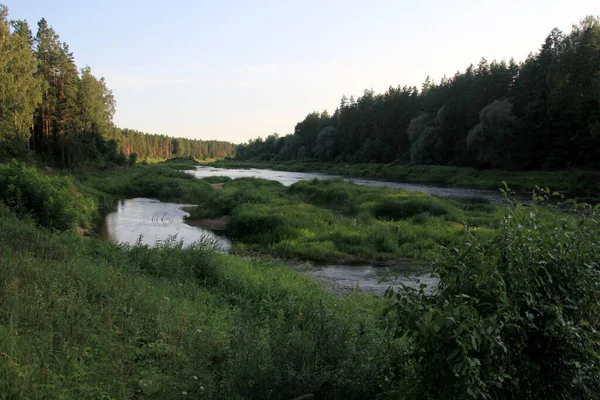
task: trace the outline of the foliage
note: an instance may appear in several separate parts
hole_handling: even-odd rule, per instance
[[[215,191],[207,181],[197,179],[192,175],[181,170],[191,168],[190,164],[180,162],[162,163],[145,165],[137,163],[134,167],[115,169],[104,171],[89,171],[76,175],[79,181],[102,192],[116,196],[153,198],[165,201],[174,201],[192,204],[205,201],[211,198]]]
[[[380,322],[380,304],[370,297],[355,295],[339,298],[325,292],[311,279],[272,262],[257,260],[252,261],[216,252],[199,244],[185,249],[172,240],[152,249],[144,246],[121,246],[91,238],[83,239],[71,234],[55,235],[18,219],[0,203],[0,295],[3,305],[0,310],[0,393],[13,398],[133,398],[152,397],[166,399],[193,397],[212,399],[235,398],[257,399],[293,398],[305,395],[331,399],[355,399],[372,398],[386,390],[386,383],[379,378],[397,362],[403,342],[387,343]]]
[[[325,112],[311,112],[295,126],[294,133],[284,136],[270,135],[267,140],[256,139],[238,147],[237,160],[265,161],[300,160],[352,163],[410,163],[512,169],[561,169],[573,167],[595,168],[599,166],[600,93],[598,81],[598,67],[600,60],[600,23],[597,17],[587,16],[567,34],[555,29],[548,36],[538,51],[519,64],[515,60],[489,62],[484,58],[476,65],[471,64],[463,71],[442,79],[438,84],[428,76],[420,91],[415,87],[391,87],[381,95],[367,89],[357,100],[343,96],[339,106],[331,116]]]
[[[519,127],[519,123],[513,112],[513,108],[509,101],[505,100],[501,101],[496,100],[491,104],[485,107],[480,114],[480,123],[471,130],[467,138],[467,143],[468,149],[475,152],[477,160],[484,165],[494,167],[499,167],[508,168],[514,165],[512,159],[514,152],[513,146],[511,145],[514,141],[513,135],[518,134]]]
[[[490,240],[468,233],[460,245],[448,249],[435,271],[440,277],[440,285],[431,297],[422,291],[406,290],[387,294],[394,300],[390,322],[397,335],[409,340],[412,376],[408,381],[398,381],[397,392],[407,399],[514,399],[595,399],[600,389],[600,343],[598,318],[600,270],[600,221],[597,209],[580,209],[574,213],[551,215],[535,204],[528,207],[517,205],[507,209],[499,234]],[[543,197],[534,194],[534,202]]]
[[[89,67],[78,70],[69,47],[43,17],[38,23],[35,37],[26,21],[8,21],[8,8],[0,4],[0,71],[0,161],[16,157],[24,159],[30,151],[37,154],[46,162],[59,167],[79,167],[89,163],[100,165],[105,162],[121,165],[134,164],[131,153],[144,158],[194,157],[202,159],[227,157],[235,155],[236,148],[234,144],[217,140],[206,141],[147,134],[133,130],[116,128],[112,121],[117,106],[114,97],[103,78],[96,78]]]
[[[594,171],[579,171],[575,170],[555,171],[521,171],[479,170],[468,167],[462,167],[434,165],[376,164],[352,164],[309,162],[257,162],[221,160],[208,165],[221,168],[267,168],[276,170],[304,172],[309,171],[349,177],[362,177],[393,182],[416,183],[448,187],[457,187],[496,190],[502,187],[502,181],[507,182],[511,188],[519,191],[530,192],[540,185],[573,195],[600,196],[600,175]]]
[[[400,220],[409,218],[418,214],[428,213],[430,215],[435,216],[439,216],[451,214],[452,210],[450,207],[441,200],[431,197],[417,197],[401,200],[387,199],[377,204],[373,211],[374,215],[378,218],[388,218],[394,220]]]
[[[440,254],[440,246],[457,242],[463,234],[465,223],[481,228],[481,234],[490,234],[493,230],[493,217],[497,210],[495,206],[472,200],[440,199],[420,193],[412,193],[384,188],[362,186],[339,180],[322,180],[300,181],[287,188],[277,182],[251,178],[244,178],[225,182],[223,189],[191,211],[190,220],[228,215],[227,234],[235,239],[233,251],[243,253],[250,251],[256,253],[267,253],[282,257],[306,259],[321,262],[383,262],[407,258],[429,262]],[[389,204],[395,209],[391,214],[384,211]]]
[[[95,204],[89,199],[83,198],[77,191],[76,187],[68,177],[48,176],[39,173],[37,169],[24,165],[14,160],[7,164],[0,164],[0,200],[6,205],[20,215],[30,216],[35,222],[41,226],[62,231],[72,229],[79,225],[89,226],[95,214]]]

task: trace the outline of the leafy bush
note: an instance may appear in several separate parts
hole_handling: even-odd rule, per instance
[[[430,296],[409,289],[388,295],[394,299],[392,325],[398,334],[411,340],[411,380],[398,382],[398,391],[408,399],[595,399],[600,391],[600,318],[597,311],[600,304],[600,217],[597,210],[548,216],[535,205],[531,207],[508,208],[499,234],[487,239],[469,234],[461,245],[449,251],[436,269],[440,282],[437,292]]]
[[[46,176],[39,173],[37,169],[25,165],[13,160],[9,164],[0,165],[0,200],[20,215],[28,215],[41,226],[64,231],[75,227],[79,217],[74,198],[78,195],[72,182],[67,178]]]
[[[225,183],[233,179],[227,176],[208,176],[210,177],[205,177],[201,179],[211,184],[220,183]]]

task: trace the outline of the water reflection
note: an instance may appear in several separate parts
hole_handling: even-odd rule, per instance
[[[315,274],[318,278],[329,280],[342,287],[349,290],[356,289],[366,292],[382,295],[391,286],[400,287],[401,284],[418,289],[421,284],[426,284],[425,292],[430,293],[434,290],[438,283],[439,279],[423,269],[411,268],[404,266],[381,267],[369,265],[358,266],[340,265],[329,265],[318,270]],[[383,277],[383,282],[379,282]]]
[[[142,198],[119,200],[116,210],[106,216],[103,223],[98,232],[101,239],[134,244],[141,238],[141,243],[153,246],[157,243],[167,240],[171,237],[176,237],[177,241],[183,241],[184,245],[188,245],[199,240],[211,238],[216,240],[220,249],[227,251],[231,245],[230,241],[225,237],[208,230],[187,225],[184,221],[184,217],[189,214],[180,209],[186,205],[181,204],[161,202],[157,200]]]
[[[278,181],[284,185],[289,186],[301,180],[340,178],[361,185],[386,187],[411,191],[418,191],[434,195],[445,197],[471,197],[482,198],[496,204],[502,203],[502,196],[498,191],[458,188],[451,188],[423,185],[371,180],[359,178],[350,178],[333,175],[318,173],[292,172],[271,170],[267,169],[231,169],[217,168],[205,166],[198,166],[196,169],[189,172],[199,178],[214,176],[227,176],[233,179],[245,177],[252,177]]]

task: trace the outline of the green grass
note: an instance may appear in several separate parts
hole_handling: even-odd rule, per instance
[[[94,239],[83,239],[71,233],[55,234],[18,219],[5,206],[0,205],[0,393],[9,398],[184,398],[240,398],[293,398],[308,393],[317,393],[324,398],[371,398],[385,389],[382,379],[391,370],[402,344],[387,341],[378,316],[380,307],[374,299],[357,295],[339,298],[324,292],[312,279],[270,262],[257,260],[251,261],[199,247],[184,249],[173,243],[157,248],[119,246]]]
[[[444,199],[424,194],[378,187],[361,186],[339,180],[315,180],[298,182],[288,188],[277,182],[251,178],[243,178],[226,182],[222,189],[192,212],[191,219],[229,215],[227,233],[234,241],[234,253],[265,253],[281,257],[305,259],[320,262],[352,263],[361,262],[383,263],[405,259],[430,263],[440,254],[443,246],[449,246],[459,241],[468,225],[477,229],[482,234],[492,235],[494,231],[494,219],[501,211],[500,207],[494,206],[481,199]]]
[[[536,186],[547,187],[554,191],[561,191],[575,196],[600,198],[600,176],[597,172],[591,171],[566,170],[560,171],[523,171],[481,170],[465,167],[422,165],[326,163],[312,162],[248,162],[240,161],[220,160],[208,165],[224,168],[265,168],[284,171],[309,172],[316,172],[355,177],[361,177],[396,182],[426,184],[430,185],[495,190],[502,187],[504,180],[512,190],[531,192]]]
[[[499,208],[479,199],[447,199],[389,189],[360,186],[337,180],[300,182],[288,188],[275,182],[247,178],[227,181],[221,191],[213,191],[209,183],[190,179],[171,163],[89,172],[72,179],[19,166],[3,166],[0,182],[7,188],[0,206],[0,398],[55,399],[205,398],[210,399],[239,399],[502,398],[588,398],[598,391],[598,264],[600,228],[597,214],[581,212],[570,214],[532,207]],[[442,280],[439,292],[429,296],[409,288],[380,300],[361,294],[338,297],[324,291],[315,281],[272,260],[223,254],[202,243],[186,248],[172,240],[156,247],[119,245],[77,235],[70,224],[63,230],[41,222],[48,211],[86,213],[78,204],[100,204],[90,198],[111,197],[102,190],[118,196],[130,193],[201,203],[205,214],[230,213],[230,234],[240,239],[237,249],[319,260],[367,257],[382,260],[403,256],[426,260],[442,256],[436,270]],[[70,190],[70,198],[61,198],[65,187]],[[465,224],[472,227],[471,234],[465,234]]]
[[[90,187],[99,192],[106,193],[118,197],[146,197],[160,200],[194,204],[207,199],[214,194],[214,190],[207,181],[197,179],[192,175],[183,171],[193,169],[193,164],[180,162],[165,162],[161,163],[144,165],[139,163],[133,167],[118,168],[107,171],[87,171],[76,175],[77,180],[84,186]]]

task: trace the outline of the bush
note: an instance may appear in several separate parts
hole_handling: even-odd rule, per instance
[[[427,297],[424,292],[406,289],[395,294],[387,293],[395,299],[393,317],[390,321],[396,332],[411,341],[412,379],[398,383],[397,389],[408,399],[593,399],[600,393],[600,320],[597,310],[600,303],[600,217],[597,210],[573,214],[546,215],[536,206],[526,207],[517,206],[508,210],[499,235],[486,239],[481,236],[468,235],[461,245],[448,252],[435,270],[441,280],[436,294]]]
[[[129,165],[135,165],[135,164],[137,161],[138,157],[137,153],[130,153],[128,158],[129,160]]]
[[[210,177],[205,177],[201,179],[211,184],[220,183],[224,183],[228,182],[232,180],[233,179],[227,176],[208,176]]]
[[[74,185],[68,178],[46,176],[41,174],[34,168],[25,165],[13,160],[10,164],[0,165],[0,200],[18,214],[30,216],[38,225],[48,228],[52,228],[62,231],[74,228],[77,223],[78,214],[74,200],[77,195]]]

